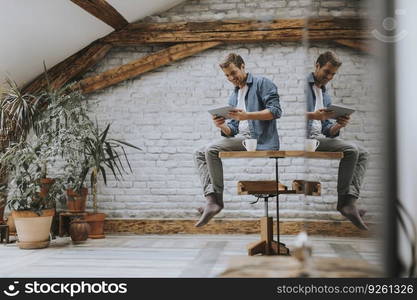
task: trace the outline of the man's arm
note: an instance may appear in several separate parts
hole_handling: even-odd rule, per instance
[[[258,88],[263,102],[265,106],[266,110],[270,112],[272,116],[272,118],[264,119],[259,119],[262,120],[269,120],[281,118],[282,112],[279,99],[278,90],[277,86],[271,81],[265,78],[263,78],[261,84]],[[266,111],[264,117],[266,117],[267,116]]]
[[[232,119],[240,121],[247,120],[271,120],[275,118],[269,109],[265,109],[261,111],[253,112],[247,112],[241,109],[237,109],[235,110],[230,112],[229,115],[230,115]]]
[[[329,111],[326,109],[318,109],[317,111],[311,112],[307,112],[306,115],[307,119],[310,120],[318,120],[322,121],[327,120],[333,117],[334,113],[334,112]]]
[[[263,78],[259,86],[256,87],[260,95],[261,99],[264,104],[265,109],[259,111],[251,112],[247,112],[241,109],[237,109],[233,112],[229,113],[232,119],[239,121],[248,120],[270,120],[277,119],[281,117],[282,111],[280,105],[278,91],[276,85],[271,81],[265,78]]]
[[[224,124],[220,126],[222,127],[219,127],[223,133],[227,136],[231,136],[232,135],[232,131],[230,127],[224,123]]]
[[[337,123],[335,124],[331,127],[329,131],[331,136],[334,136],[338,134],[341,128],[342,128],[344,127],[340,126],[341,125]]]

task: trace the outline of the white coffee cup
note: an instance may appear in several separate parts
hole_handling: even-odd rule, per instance
[[[246,148],[247,151],[256,151],[257,145],[257,139],[246,139],[242,141],[242,145]]]
[[[320,143],[318,140],[314,139],[306,139],[305,142],[305,150],[308,152],[315,152],[318,147]]]

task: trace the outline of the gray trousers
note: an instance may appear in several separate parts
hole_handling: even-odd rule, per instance
[[[222,162],[219,156],[219,152],[224,151],[246,151],[241,142],[246,138],[242,136],[242,137],[223,138],[207,146],[201,147],[194,152],[194,160],[200,179],[203,189],[204,196],[213,193],[221,195],[223,194],[224,187],[223,170]]]
[[[320,143],[316,151],[333,152],[343,152],[344,156],[341,160],[339,166],[337,188],[338,195],[346,195],[348,194],[358,198],[366,170],[369,155],[366,150],[353,144],[338,139],[324,138],[318,138]]]

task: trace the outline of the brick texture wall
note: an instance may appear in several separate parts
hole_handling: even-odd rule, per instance
[[[355,107],[357,111],[350,126],[343,131],[342,137],[364,146],[371,152],[370,166],[364,185],[361,204],[373,213],[380,209],[380,138],[377,100],[373,95],[372,70],[373,58],[350,49],[324,43],[313,44],[306,47],[299,43],[266,43],[254,44],[222,45],[87,96],[90,106],[100,124],[112,123],[110,135],[133,143],[145,149],[140,153],[128,150],[134,173],[126,176],[120,183],[109,177],[107,186],[99,184],[99,208],[111,217],[124,218],[198,218],[194,209],[203,203],[201,188],[192,160],[193,149],[219,138],[219,132],[212,124],[207,109],[225,104],[233,87],[226,80],[218,65],[219,60],[230,52],[237,52],[245,58],[248,72],[267,77],[274,81],[278,86],[283,113],[278,125],[282,149],[302,149],[305,129],[304,115],[305,105],[303,88],[307,73],[313,70],[314,61],[319,53],[331,49],[344,61],[339,73],[329,86],[333,102]],[[211,0],[191,0],[159,15],[148,17],[146,21],[160,22],[177,21],[196,21],[226,19],[299,18],[310,14],[314,16],[365,16],[367,11],[359,1],[311,1]],[[293,179],[320,180],[323,184],[323,197],[305,197],[301,195],[282,196],[280,206],[281,217],[288,220],[303,219],[328,220],[338,220],[342,219],[336,211],[336,185],[338,161],[291,159],[281,159],[279,169],[281,180],[284,184],[290,184]],[[252,197],[236,195],[236,182],[240,180],[274,179],[274,161],[267,159],[226,159],[224,163],[225,175],[225,208],[218,218],[254,218],[263,214],[262,204],[251,205]],[[163,48],[161,45],[113,49],[103,62],[87,75],[91,75],[128,62]],[[275,210],[274,203],[270,204],[271,211]]]

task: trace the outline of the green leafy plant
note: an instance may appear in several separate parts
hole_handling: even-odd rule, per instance
[[[4,90],[1,98],[0,99],[0,131],[16,139],[25,140],[28,134],[32,128],[38,111],[39,98],[27,93],[22,93],[15,82],[8,78],[6,81],[7,85],[7,89]]]
[[[107,176],[106,169],[110,170],[116,180],[120,180],[119,176],[123,178],[123,173],[128,173],[122,162],[124,160],[128,167],[130,172],[132,172],[131,166],[126,152],[124,147],[126,146],[138,150],[142,150],[139,147],[123,141],[107,137],[110,127],[109,123],[104,130],[101,132],[96,121],[96,126],[91,126],[91,134],[84,137],[84,145],[83,149],[85,158],[83,168],[81,174],[81,185],[85,180],[90,172],[90,180],[93,197],[93,204],[94,212],[97,212],[97,184],[100,174],[107,185]]]
[[[45,75],[48,87],[36,97],[29,94],[22,93],[15,82],[8,80],[8,88],[3,94],[0,104],[1,111],[0,118],[0,132],[6,132],[14,135],[16,143],[4,150],[0,157],[0,166],[5,166],[5,170],[10,173],[15,188],[9,202],[10,206],[16,209],[28,209],[37,210],[51,206],[56,199],[62,199],[63,190],[69,188],[79,191],[83,186],[89,173],[93,199],[94,212],[97,212],[97,183],[100,175],[107,185],[107,173],[109,169],[117,181],[125,174],[132,171],[125,147],[142,150],[138,147],[117,139],[108,138],[110,124],[102,131],[90,120],[86,105],[80,91],[74,90],[72,85],[67,85],[59,89],[54,88],[48,78],[45,67]],[[54,184],[49,187],[50,192],[48,197],[39,197],[41,179],[48,175],[48,167],[57,167],[57,161],[63,171],[55,180]]]
[[[20,210],[31,210],[39,213],[43,209],[55,208],[56,199],[62,195],[62,183],[58,180],[54,180],[51,186],[49,186],[49,192],[42,196],[41,191],[42,184],[40,180],[45,179],[43,167],[45,164],[45,157],[43,153],[44,149],[41,144],[31,144],[25,141],[13,144],[0,156],[0,164],[5,167],[10,174],[11,182],[12,186],[14,187],[8,200],[8,205],[11,209]]]
[[[55,177],[54,183],[49,188],[49,194],[39,197],[43,179],[47,177],[48,173],[47,167],[57,166],[56,161],[69,155],[72,149],[69,145],[73,144],[73,140],[81,141],[79,133],[85,128],[79,126],[81,118],[84,123],[90,123],[87,115],[85,105],[81,105],[82,97],[80,92],[72,89],[72,85],[67,85],[60,89],[53,89],[47,77],[45,69],[45,74],[48,84],[47,88],[36,97],[29,94],[22,93],[15,82],[8,80],[8,87],[3,93],[0,104],[1,111],[0,116],[0,132],[12,141],[16,142],[6,149],[2,149],[3,152],[0,159],[0,165],[4,167],[5,172],[9,173],[12,185],[16,186],[7,204],[18,210],[25,209],[37,210],[44,207],[51,207],[58,199],[63,201],[64,177]],[[6,190],[8,186],[4,184],[1,189]]]
[[[36,124],[35,129],[36,133],[44,139],[44,143],[49,145],[49,149],[54,149],[57,151],[51,151],[50,155],[58,156],[65,161],[63,174],[61,174],[65,187],[78,191],[82,187],[81,178],[81,174],[82,170],[81,166],[85,164],[85,158],[83,149],[85,140],[87,136],[91,135],[91,129],[93,125],[88,115],[86,104],[80,91],[72,89],[72,85],[69,85],[59,90],[55,90],[50,87],[45,91],[40,96],[44,103],[48,103],[48,108],[43,112],[42,117]]]

